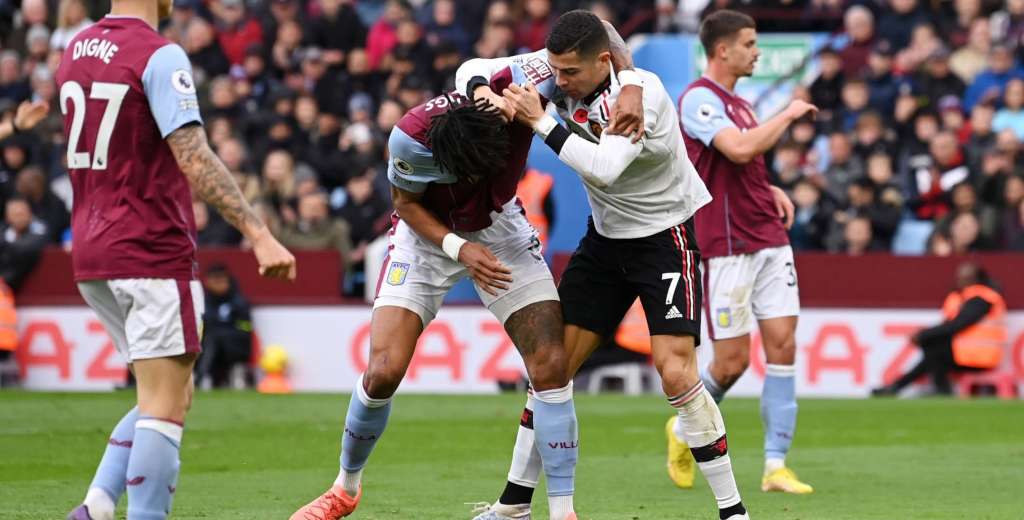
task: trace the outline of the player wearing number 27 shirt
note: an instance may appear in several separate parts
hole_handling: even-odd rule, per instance
[[[200,348],[203,295],[196,277],[196,231],[191,207],[192,191],[212,205],[252,243],[262,275],[294,279],[294,258],[275,240],[242,197],[231,176],[206,143],[188,57],[180,47],[164,39],[155,29],[159,17],[170,13],[170,1],[113,0],[111,14],[78,34],[67,46],[56,75],[67,146],[66,159],[74,193],[72,228],[74,276],[83,297],[97,314],[120,353],[127,359],[138,381],[138,406],[127,413],[116,426],[84,501],[67,516],[73,520],[113,520],[116,502],[127,491],[129,519],[156,519],[168,516],[176,485],[184,418],[191,399],[191,369]]]

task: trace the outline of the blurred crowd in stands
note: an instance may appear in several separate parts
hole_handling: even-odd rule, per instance
[[[365,248],[390,227],[390,200],[385,161],[387,134],[405,111],[453,85],[455,69],[467,58],[505,56],[541,48],[554,17],[568,9],[586,7],[613,22],[625,39],[639,33],[696,31],[704,14],[726,6],[755,14],[763,31],[827,31],[830,44],[816,52],[821,74],[795,91],[821,108],[818,119],[798,122],[767,160],[777,183],[790,193],[798,209],[792,235],[795,248],[857,254],[872,251],[914,252],[915,239],[931,254],[942,255],[983,250],[1024,250],[1024,73],[1019,64],[1024,51],[1024,0],[862,0],[597,0],[176,0],[173,16],[159,28],[166,37],[182,44],[192,61],[206,125],[212,145],[285,245],[297,249],[337,249],[343,258],[347,293],[359,294]],[[53,74],[68,40],[110,9],[105,0],[0,0],[0,117],[7,118],[22,99],[49,99],[54,110],[40,127],[0,142],[0,199],[5,211],[0,241],[0,274],[16,290],[43,246],[68,242],[70,187],[65,169],[61,118]],[[241,236],[199,200],[194,205],[200,246],[246,247]]]

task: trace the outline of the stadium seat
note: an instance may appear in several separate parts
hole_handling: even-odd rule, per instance
[[[627,395],[641,395],[645,390],[645,379],[653,383],[650,373],[652,366],[642,363],[620,363],[616,364],[603,366],[593,370],[590,376],[588,386],[588,393],[594,394],[600,393],[605,387],[605,381],[622,380],[623,393]]]
[[[922,255],[926,253],[928,239],[932,233],[935,225],[929,221],[923,221],[912,219],[905,219],[900,222],[893,240],[892,247],[892,252],[897,255],[908,256]]]
[[[997,397],[1001,399],[1015,399],[1018,395],[1017,380],[1016,375],[1010,370],[1006,370],[1002,368],[985,372],[965,373],[960,375],[957,384],[959,397],[964,398],[969,398],[973,396],[975,388],[982,386],[991,386],[995,388]]]

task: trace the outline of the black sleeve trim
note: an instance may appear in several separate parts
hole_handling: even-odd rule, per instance
[[[570,138],[571,134],[567,128],[560,124],[554,127],[545,140],[545,143],[558,155],[565,143]]]
[[[482,76],[475,76],[469,80],[467,84],[467,94],[470,100],[473,100],[474,96],[473,94],[476,88],[483,85],[489,85],[489,80]]]

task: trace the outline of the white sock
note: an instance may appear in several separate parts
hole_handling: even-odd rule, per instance
[[[549,514],[550,520],[564,520],[568,515],[574,511],[573,506],[573,495],[566,495],[564,496],[549,496]]]
[[[683,423],[677,415],[674,422],[673,433],[676,439],[680,442],[686,443],[685,430],[684,432]]]
[[[348,472],[343,469],[341,469],[335,481],[335,485],[341,485],[346,493],[351,497],[355,497],[357,495],[363,471],[363,468],[354,472]]]
[[[532,427],[528,428],[521,424],[518,430],[513,454],[513,458],[508,476],[508,481],[525,487],[536,488],[543,468],[542,460],[535,441],[535,432]],[[525,407],[527,413],[531,415],[530,420],[532,424],[532,414],[536,400],[531,387],[528,391],[528,397]]]
[[[781,458],[769,458],[765,460],[765,468],[764,473],[768,474],[785,467],[785,459]]]
[[[110,496],[102,489],[97,487],[94,487],[89,489],[83,503],[88,508],[90,516],[95,520],[114,520],[114,517],[116,505]]]
[[[727,450],[726,432],[724,422],[717,405],[702,383],[699,382],[681,394],[669,398],[669,403],[678,410],[679,420],[685,440],[694,454],[697,464],[712,490],[720,510],[741,503],[741,498],[736,484]]]

